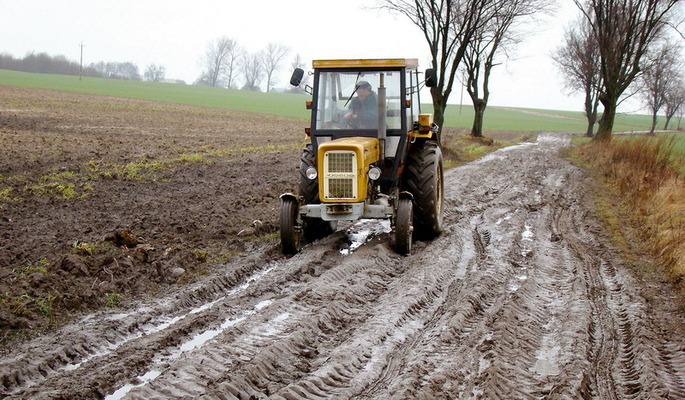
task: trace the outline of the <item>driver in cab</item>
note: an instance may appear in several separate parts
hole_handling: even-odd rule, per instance
[[[356,86],[356,92],[357,96],[351,101],[348,111],[344,116],[342,126],[343,128],[352,129],[371,129],[376,128],[378,124],[377,109],[377,97],[370,84],[366,81],[359,81]]]

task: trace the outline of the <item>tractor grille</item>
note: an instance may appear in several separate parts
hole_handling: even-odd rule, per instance
[[[354,164],[354,153],[348,152],[343,153],[339,152],[329,152],[325,154],[328,158],[328,173],[353,173],[354,171],[353,162]]]
[[[357,178],[356,174],[357,166],[357,160],[354,152],[350,151],[335,150],[326,152],[324,158],[324,171],[323,176],[324,198],[327,200],[345,200],[356,199],[357,195]]]

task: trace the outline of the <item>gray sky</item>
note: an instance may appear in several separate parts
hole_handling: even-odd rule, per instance
[[[142,73],[150,63],[166,66],[166,78],[182,79],[191,84],[199,75],[202,69],[200,61],[210,41],[224,35],[233,38],[248,51],[257,52],[273,41],[291,48],[291,55],[283,65],[277,86],[284,87],[290,74],[290,64],[297,52],[304,60],[336,58],[418,58],[422,69],[428,68],[429,54],[422,32],[405,17],[367,8],[375,4],[373,0],[67,0],[0,0],[0,51],[20,58],[31,51],[63,55],[77,62],[79,58],[79,42],[84,44],[84,64],[101,61],[134,62]],[[514,57],[495,69],[491,81],[491,105],[553,109],[582,110],[582,97],[567,95],[561,78],[549,55],[560,43],[564,28],[572,21],[576,20],[577,10],[572,0],[559,0],[559,11],[554,15],[528,25],[534,28],[524,43],[517,48]],[[460,92],[455,90],[450,99],[451,103],[460,103]],[[465,93],[464,104],[469,104]]]

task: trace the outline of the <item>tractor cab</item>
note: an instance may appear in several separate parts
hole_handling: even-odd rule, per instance
[[[441,230],[442,178],[442,159],[431,114],[421,114],[419,93],[422,85],[432,85],[432,80],[422,80],[417,69],[417,59],[379,59],[375,60],[314,60],[312,101],[306,103],[311,112],[310,126],[305,129],[310,141],[303,151],[300,167],[300,181],[298,194],[287,193],[282,195],[281,226],[281,240],[284,253],[297,253],[301,239],[312,240],[331,232],[336,221],[366,218],[386,218],[391,220],[395,238],[395,248],[404,255],[410,252],[413,231],[428,223],[429,229],[420,229],[429,236],[434,236]],[[425,172],[416,177],[418,171],[408,171],[412,164],[423,163],[425,157],[412,155],[428,148],[434,166],[429,168],[431,176],[439,175],[430,193],[417,193],[417,179],[426,179]],[[290,83],[299,87],[304,73],[302,69],[296,69]],[[432,203],[427,207],[432,215],[426,215],[426,200]],[[426,76],[434,76],[429,69]],[[419,198],[429,196],[429,200]]]

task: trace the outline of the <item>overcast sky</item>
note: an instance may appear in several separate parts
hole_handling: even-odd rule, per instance
[[[312,59],[342,58],[419,58],[422,70],[428,67],[429,53],[421,31],[404,16],[367,8],[375,4],[374,0],[61,0],[0,0],[0,51],[20,58],[32,51],[64,56],[75,61],[79,60],[80,42],[84,43],[83,56],[85,65],[100,61],[134,62],[142,73],[150,63],[165,66],[167,78],[195,81],[202,70],[201,59],[209,42],[223,35],[233,38],[249,52],[261,51],[271,41],[291,48],[291,54],[284,66],[277,86],[284,87],[290,74],[290,63],[298,52],[310,67]],[[509,60],[495,69],[491,81],[491,105],[553,109],[582,110],[582,99],[579,95],[569,96],[563,88],[563,82],[549,55],[560,43],[564,28],[577,18],[578,13],[572,0],[559,0],[557,13],[530,25],[531,33]],[[460,103],[460,92],[455,90],[450,99],[450,103]]]

